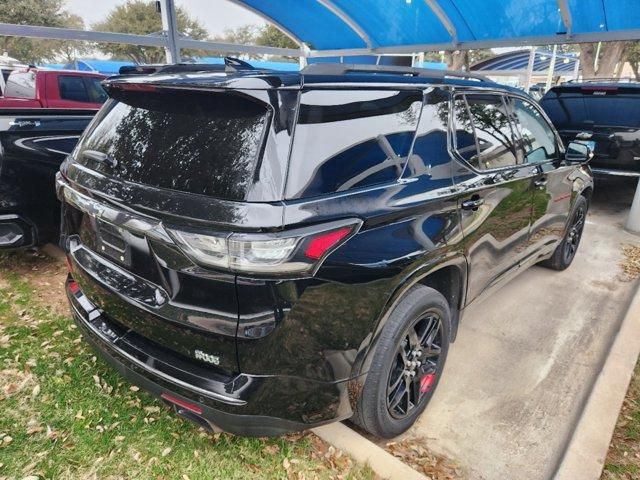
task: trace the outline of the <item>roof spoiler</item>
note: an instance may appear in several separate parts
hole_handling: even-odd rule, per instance
[[[440,78],[458,78],[475,80],[485,82],[490,82],[488,78],[482,75],[461,71],[444,70],[410,67],[379,65],[365,65],[353,64],[331,63],[319,63],[309,65],[301,70],[301,74],[312,75],[343,75],[351,73],[369,73],[390,74],[403,75],[417,77]]]

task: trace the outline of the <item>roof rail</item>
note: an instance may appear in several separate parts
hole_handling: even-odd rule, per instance
[[[446,78],[450,77],[476,80],[486,82],[490,80],[485,76],[464,71],[441,70],[411,67],[396,66],[378,65],[345,64],[341,63],[316,63],[307,66],[301,70],[301,74],[314,75],[342,75],[352,73],[365,73],[394,74],[418,77],[439,78]]]
[[[606,78],[598,78],[578,80],[572,79],[564,83],[640,83],[637,79],[630,77],[624,77],[620,78],[616,77],[610,77]]]

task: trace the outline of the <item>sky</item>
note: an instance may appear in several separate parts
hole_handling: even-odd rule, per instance
[[[207,29],[211,36],[222,33],[227,28],[234,28],[246,24],[263,24],[264,22],[259,16],[227,0],[175,0],[177,6],[185,8],[192,17],[200,21]],[[103,20],[114,6],[125,3],[125,0],[66,0],[67,10],[82,17],[87,29],[93,23]]]

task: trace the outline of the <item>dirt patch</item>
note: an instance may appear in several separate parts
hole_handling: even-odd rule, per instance
[[[415,470],[426,475],[429,478],[433,480],[444,480],[463,479],[468,477],[462,469],[450,460],[444,457],[436,455],[428,450],[428,440],[420,437],[414,437],[386,443],[383,446],[387,451]]]
[[[30,283],[33,289],[33,299],[53,312],[60,315],[69,315],[69,308],[64,290],[64,284],[67,274],[66,265],[62,257],[55,259],[40,251],[20,251],[3,254],[0,258],[0,289],[7,288],[9,284],[5,274],[17,275],[21,279]]]
[[[631,281],[640,278],[640,246],[636,245],[624,245],[622,247],[624,258],[620,265],[623,271],[625,281]]]

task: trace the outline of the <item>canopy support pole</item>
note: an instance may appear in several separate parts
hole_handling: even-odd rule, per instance
[[[578,80],[579,76],[580,63],[580,59],[578,58],[576,58],[574,66],[573,78],[574,80]]]
[[[602,44],[603,43],[599,41],[597,45],[596,56],[595,54],[594,64],[593,69],[594,67],[594,71],[597,75],[597,73],[599,66],[599,58],[601,50]]]
[[[360,26],[357,22],[356,22],[339,7],[330,0],[316,0],[317,2],[335,15],[343,22],[347,25],[361,38],[366,45],[367,48],[372,49],[372,44],[371,40],[369,36]]]
[[[557,51],[558,47],[556,43],[553,48],[553,50],[547,76],[545,88],[545,92],[549,90],[551,87],[557,56]]]
[[[529,93],[531,85],[534,67],[536,51],[536,47],[532,47],[529,57],[526,77],[525,84],[525,93]]]
[[[166,44],[165,48],[167,63],[171,64],[180,63],[180,49],[178,44],[179,36],[174,0],[160,0],[160,10],[162,22],[163,32],[166,38]]]
[[[447,31],[451,37],[452,43],[454,47],[458,44],[457,30],[455,26],[448,16],[438,3],[437,0],[424,0],[427,5],[436,16],[440,22]]]
[[[557,0],[559,10],[560,10],[561,17],[566,30],[566,35],[569,39],[572,35],[572,15],[570,9],[568,5],[568,0]]]
[[[631,232],[638,234],[640,233],[640,179],[637,186],[627,220],[625,224],[625,229]]]

